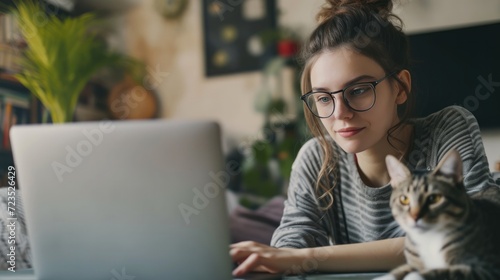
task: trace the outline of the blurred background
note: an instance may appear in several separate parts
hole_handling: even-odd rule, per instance
[[[72,121],[98,120],[108,118],[119,120],[153,118],[213,119],[221,124],[223,135],[223,146],[227,161],[237,163],[241,171],[231,179],[229,189],[240,195],[233,201],[250,209],[256,209],[286,192],[287,182],[292,162],[300,146],[310,137],[304,125],[299,85],[300,67],[297,54],[303,41],[316,26],[315,16],[324,0],[47,0],[40,2],[47,15],[65,19],[93,12],[99,22],[90,29],[110,49],[138,61],[141,66],[139,77],[134,79],[122,71],[110,68],[101,70],[91,77],[82,92]],[[448,105],[456,104],[465,107],[475,114],[480,124],[491,170],[500,167],[500,17],[500,0],[400,0],[394,10],[403,19],[405,31],[410,37],[414,62],[413,71],[418,104],[418,115],[426,115]],[[0,87],[2,147],[0,151],[2,168],[11,163],[7,130],[15,123],[40,122],[51,121],[46,111],[13,76],[24,68],[17,60],[30,47],[22,36],[14,17],[7,12],[13,1],[1,1],[5,11],[0,17]],[[274,225],[281,215],[278,208],[276,215],[271,217],[270,224]],[[38,15],[42,24],[44,16]]]

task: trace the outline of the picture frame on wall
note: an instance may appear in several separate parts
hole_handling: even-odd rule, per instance
[[[205,70],[205,75],[208,77],[260,70],[270,58],[276,55],[276,51],[273,45],[264,41],[262,35],[270,30],[276,29],[276,0],[203,0],[202,5],[204,36]]]

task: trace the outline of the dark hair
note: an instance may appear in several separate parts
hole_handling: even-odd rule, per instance
[[[317,17],[319,24],[313,32],[302,49],[301,58],[304,67],[301,80],[301,87],[303,95],[311,90],[310,75],[311,68],[320,53],[344,47],[368,57],[377,62],[387,74],[397,72],[409,68],[409,49],[407,37],[403,32],[401,19],[392,13],[393,2],[389,0],[360,0],[356,1],[350,0],[327,0],[327,4],[323,6]],[[323,208],[327,209],[333,205],[333,190],[335,183],[330,175],[335,173],[337,160],[330,141],[326,138],[327,132],[321,123],[304,105],[305,118],[309,128],[314,136],[319,138],[324,154],[324,159],[316,183],[316,192]],[[414,98],[410,88],[394,74],[390,79],[400,84],[407,94],[408,98],[406,103],[398,107],[399,123],[389,129],[387,133],[387,140],[403,157],[403,153],[393,145],[391,140],[402,141],[391,135],[411,116],[414,105]]]

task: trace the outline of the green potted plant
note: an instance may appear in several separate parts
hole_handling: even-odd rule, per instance
[[[264,114],[264,122],[263,129],[264,139],[257,140],[252,143],[248,152],[243,160],[242,173],[243,194],[240,200],[240,204],[253,209],[257,208],[275,196],[284,194],[289,182],[292,165],[301,145],[308,136],[305,127],[304,116],[302,110],[302,101],[297,97],[297,116],[291,120],[287,115],[287,104],[284,99],[281,74],[284,68],[293,64],[287,65],[290,57],[277,56],[267,63],[262,72],[264,77],[262,87],[255,100],[255,109]],[[298,76],[294,81],[294,86],[299,92]],[[270,79],[278,80],[272,88]]]
[[[62,123],[72,121],[79,95],[88,81],[97,71],[106,66],[129,66],[133,64],[132,60],[123,55],[109,50],[96,34],[89,32],[89,28],[95,23],[95,16],[91,14],[84,14],[80,16],[61,19],[54,15],[47,15],[38,1],[28,0],[22,0],[11,10],[17,20],[19,27],[28,47],[20,61],[21,71],[15,75],[18,80],[35,95],[50,112],[53,123]],[[39,16],[44,15],[43,21]]]

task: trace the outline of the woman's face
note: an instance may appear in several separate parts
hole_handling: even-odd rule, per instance
[[[356,112],[347,107],[342,97],[342,93],[334,94],[335,110],[330,117],[321,119],[322,123],[335,142],[345,151],[349,153],[358,153],[371,148],[383,147],[387,145],[386,137],[387,131],[398,122],[397,105],[406,102],[406,94],[397,83],[391,82],[391,78],[386,78],[375,87],[376,97],[376,102],[370,110],[363,112]],[[380,79],[387,75],[379,64],[370,58],[342,47],[337,49],[319,54],[311,69],[310,76],[312,89],[331,92],[340,90],[352,84],[362,82],[372,82]]]

